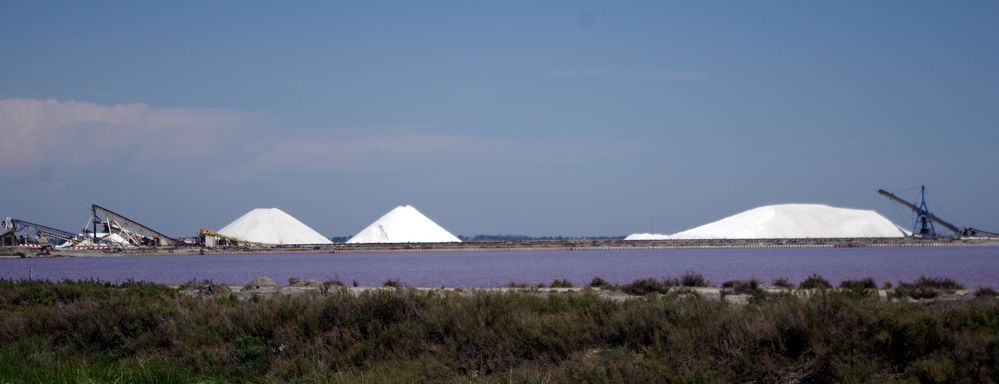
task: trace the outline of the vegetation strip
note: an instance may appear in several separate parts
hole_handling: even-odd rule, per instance
[[[596,278],[592,284],[645,294],[633,300],[606,300],[595,289],[541,294],[536,289],[451,291],[410,289],[397,281],[386,281],[388,288],[353,293],[341,284],[324,284],[320,294],[243,299],[209,282],[193,283],[182,289],[205,289],[202,295],[184,295],[181,289],[144,283],[0,281],[0,382],[404,382],[422,381],[529,382],[648,382],[652,381],[741,382],[857,382],[862,381],[993,382],[999,379],[999,311],[993,290],[980,289],[976,300],[916,304],[905,300],[884,301],[864,293],[872,288],[863,279],[835,288],[818,288],[806,296],[763,290],[747,281],[729,283],[733,292],[743,288],[751,297],[744,306],[703,299],[682,284],[707,285],[693,274],[676,279],[648,279],[616,287]],[[914,288],[949,290],[959,289],[945,279],[926,278],[909,284]],[[254,280],[263,289],[267,281]],[[313,282],[295,281],[305,287]]]

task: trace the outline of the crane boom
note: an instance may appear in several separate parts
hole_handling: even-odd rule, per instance
[[[76,234],[66,231],[38,224],[14,218],[8,218],[4,220],[4,226],[16,231],[20,231],[33,228],[36,233],[49,237],[67,241],[71,240],[77,236]]]
[[[879,188],[876,192],[908,208],[917,213],[923,210],[920,207],[905,200],[892,193]],[[948,222],[941,219],[935,215],[929,212],[924,212],[927,218],[943,226],[954,233],[955,235],[959,237],[963,235],[964,231],[956,226]]]
[[[154,239],[161,245],[175,245],[178,241],[155,230],[126,217],[95,204],[92,204],[92,210],[95,215],[95,217],[98,212],[108,217],[111,217],[132,227]]]

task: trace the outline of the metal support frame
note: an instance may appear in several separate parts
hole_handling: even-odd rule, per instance
[[[915,220],[913,226],[913,234],[917,233],[922,236],[927,236],[934,237],[937,235],[933,221],[930,216],[927,204],[925,198],[925,186],[921,186],[920,203],[917,210],[914,211],[915,215]],[[920,228],[918,232],[916,231],[917,227]]]

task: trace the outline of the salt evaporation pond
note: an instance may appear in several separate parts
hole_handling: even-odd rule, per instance
[[[952,278],[970,288],[985,286],[999,288],[999,246],[874,248],[779,248],[639,250],[424,252],[307,254],[262,254],[183,256],[139,256],[17,259],[0,260],[0,277],[10,279],[26,279],[30,270],[35,279],[93,279],[116,281],[130,279],[176,284],[193,279],[207,279],[232,284],[242,284],[258,276],[268,276],[282,283],[292,276],[323,280],[336,277],[348,283],[355,279],[361,286],[377,286],[389,279],[399,279],[405,284],[422,287],[497,287],[512,281],[533,284],[566,278],[579,287],[597,275],[611,282],[623,283],[646,277],[678,276],[689,270],[700,273],[715,284],[728,280],[755,278],[768,282],[777,277],[785,277],[797,282],[816,272],[835,284],[844,279],[871,277],[880,282],[912,281],[921,275]]]

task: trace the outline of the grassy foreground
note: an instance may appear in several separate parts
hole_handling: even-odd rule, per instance
[[[94,282],[0,282],[0,382],[412,382],[664,382],[999,382],[999,310],[994,299],[928,304],[888,302],[867,296],[829,291],[805,299],[786,295],[758,295],[742,306],[687,296],[652,294],[639,299],[620,301],[604,299],[592,291],[544,295],[530,292],[431,292],[402,288],[353,294],[336,289],[323,296],[301,296],[242,301],[226,296],[202,298],[187,296],[167,286],[138,283],[116,285]]]

